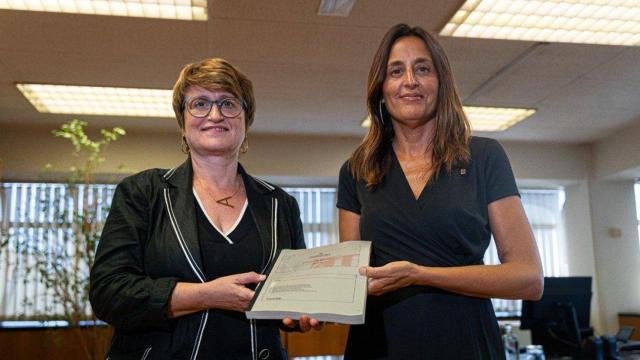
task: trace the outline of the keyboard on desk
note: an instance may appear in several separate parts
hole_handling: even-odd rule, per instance
[[[640,341],[627,341],[629,342],[619,343],[618,346],[618,351],[623,352],[640,351]]]

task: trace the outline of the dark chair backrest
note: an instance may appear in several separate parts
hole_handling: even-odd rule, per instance
[[[633,334],[635,330],[635,327],[631,326],[622,326],[618,331],[616,335],[616,339],[621,342],[626,342],[630,339]]]

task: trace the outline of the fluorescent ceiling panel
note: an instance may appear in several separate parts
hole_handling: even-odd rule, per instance
[[[535,113],[535,109],[517,108],[483,107],[474,106],[464,106],[464,110],[469,120],[473,131],[483,131],[492,132],[503,131],[520,122]]]
[[[154,117],[173,118],[174,114],[172,106],[172,90],[102,87],[32,84],[17,84],[16,86],[35,108],[42,113],[96,115],[121,116]]]
[[[640,0],[467,0],[439,33],[446,36],[551,42],[598,44],[635,46],[640,45]]]
[[[348,17],[354,4],[356,0],[321,0],[319,6],[318,11],[318,15],[325,16],[339,16],[344,17]]]
[[[535,109],[514,108],[482,107],[478,106],[464,106],[464,110],[470,122],[473,131],[494,132],[503,131],[535,113]],[[361,125],[369,128],[371,120],[368,115],[363,121]]]
[[[207,0],[201,0],[80,0],[0,0],[0,9],[36,11],[68,13],[136,17],[207,21]]]

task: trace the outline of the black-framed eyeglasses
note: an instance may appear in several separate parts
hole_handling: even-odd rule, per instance
[[[245,108],[244,102],[242,102],[238,99],[233,97],[229,97],[217,100],[212,100],[205,97],[199,97],[191,98],[185,97],[185,106],[188,112],[193,116],[199,118],[203,118],[208,116],[214,104],[216,105],[219,112],[222,116],[229,118],[234,118],[240,115]]]

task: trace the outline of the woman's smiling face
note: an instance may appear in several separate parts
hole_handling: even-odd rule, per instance
[[[386,107],[393,120],[411,127],[423,125],[435,117],[437,101],[439,79],[433,64],[431,55],[424,42],[420,38],[413,36],[407,36],[398,39],[391,49],[387,65],[386,74],[382,89]]]
[[[233,118],[224,117],[216,104],[213,104],[211,110],[207,116],[201,118],[192,116],[188,111],[183,112],[185,121],[184,132],[187,142],[191,151],[202,155],[213,154],[219,155],[227,153],[232,154],[239,151],[242,141],[244,140],[246,131],[244,110],[237,116]],[[185,98],[191,99],[200,98],[205,98],[209,100],[218,101],[227,98],[236,98],[230,92],[223,90],[218,90],[212,91],[196,86],[189,89],[185,94]]]

